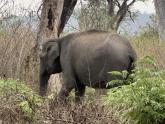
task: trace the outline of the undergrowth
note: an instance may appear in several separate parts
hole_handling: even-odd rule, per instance
[[[121,120],[123,120],[123,123],[136,124],[164,124],[165,122],[165,71],[159,68],[152,57],[146,56],[138,61],[135,68],[134,73],[130,75],[130,79],[127,80],[127,84],[131,84],[130,85],[126,85],[119,88],[116,88],[112,89],[108,92],[108,96],[106,98],[106,104],[108,104],[115,107],[121,109],[116,114],[121,117]]]
[[[0,79],[0,120],[3,120],[9,122],[17,122],[24,123],[25,121],[30,123],[31,122],[35,120],[35,109],[39,107],[42,104],[43,100],[36,94],[32,91],[32,89],[23,83],[22,82],[11,79]]]
[[[107,107],[96,100],[85,100],[82,104],[78,104],[76,103],[71,99],[66,102],[67,103],[62,103],[56,100],[57,99],[53,100],[49,95],[48,98],[43,99],[39,96],[29,87],[24,83],[22,82],[11,79],[0,79],[0,122],[1,122],[9,124],[109,124],[107,123],[115,124],[119,124],[119,120],[114,116],[113,116],[115,111],[112,107]]]

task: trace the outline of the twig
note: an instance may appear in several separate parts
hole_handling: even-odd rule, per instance
[[[39,15],[39,10],[40,12],[42,5],[43,7],[43,2],[42,2],[37,11],[37,15],[39,19],[40,21],[41,19]]]
[[[81,124],[81,123],[73,121],[60,119],[56,119],[50,115],[48,115],[46,116],[50,119],[48,120],[54,121],[67,122],[67,123],[76,124]]]

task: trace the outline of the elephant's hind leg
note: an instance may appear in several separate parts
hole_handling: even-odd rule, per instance
[[[58,95],[58,99],[61,101],[66,101],[66,98],[70,95],[68,94],[72,91],[71,90],[75,88],[75,81],[73,80],[64,80],[64,82],[60,91]]]
[[[77,84],[75,88],[75,100],[76,102],[80,102],[82,97],[84,96],[85,92],[85,85],[80,83],[77,83]]]
[[[63,86],[62,87],[60,91],[58,96],[58,100],[63,101],[67,100],[66,99],[69,95],[69,94],[73,88],[69,87],[71,88],[67,87],[67,88]]]

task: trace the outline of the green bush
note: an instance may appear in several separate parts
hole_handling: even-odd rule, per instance
[[[26,116],[26,118],[28,118],[32,119],[34,116],[36,107],[41,105],[43,101],[37,94],[33,92],[31,88],[26,85],[23,82],[17,81],[13,79],[0,79],[0,103],[2,108],[1,108],[2,110],[9,109],[15,113],[22,113],[22,116]],[[0,111],[1,114],[5,113],[2,111]],[[6,114],[8,115],[11,114],[10,112]],[[18,115],[13,115],[16,116]]]
[[[130,75],[130,79],[126,81],[131,85],[127,85],[120,87],[122,88],[116,88],[112,89],[108,92],[108,96],[106,98],[106,103],[114,106],[115,107],[120,108],[120,110],[118,114],[124,118],[128,123],[139,124],[164,124],[165,122],[165,73],[163,70],[159,69],[155,62],[151,57],[147,56],[142,59],[139,60],[136,65],[136,69],[135,69],[133,74]]]

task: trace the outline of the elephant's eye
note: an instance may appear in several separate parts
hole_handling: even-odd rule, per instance
[[[51,46],[48,46],[47,51],[48,53],[51,49]]]
[[[47,49],[47,53],[50,52],[50,51],[52,47],[50,46],[48,46]]]

